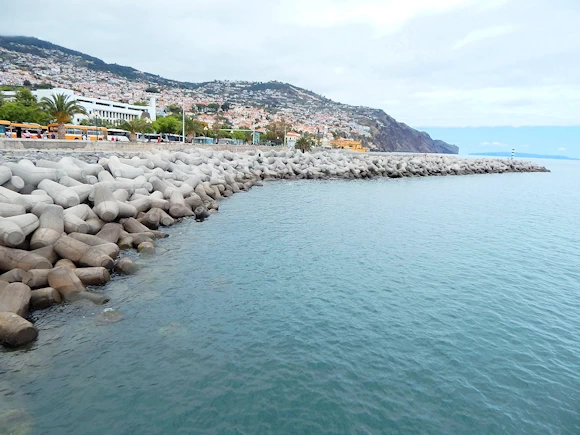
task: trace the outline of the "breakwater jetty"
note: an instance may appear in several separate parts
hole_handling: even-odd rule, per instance
[[[124,250],[135,249],[143,255],[155,254],[156,240],[167,236],[160,228],[173,225],[182,218],[206,219],[219,208],[219,201],[269,180],[284,179],[351,179],[384,177],[391,178],[518,172],[547,172],[546,168],[521,160],[469,159],[438,155],[363,154],[339,152],[302,153],[296,150],[249,150],[244,152],[191,148],[182,151],[154,150],[135,153],[108,152],[36,151],[29,150],[0,152],[0,344],[14,348],[36,340],[39,332],[28,319],[31,310],[41,310],[56,304],[84,299],[97,304],[106,304],[110,299],[96,288],[106,283],[113,273],[130,274],[138,272],[137,264],[121,254]]]

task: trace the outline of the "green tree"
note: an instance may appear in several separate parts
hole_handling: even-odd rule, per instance
[[[6,102],[0,106],[0,119],[2,119],[14,122],[28,122],[42,124],[46,124],[50,121],[50,117],[38,107],[28,107],[16,102]]]
[[[129,131],[130,135],[129,141],[133,142],[137,142],[137,133],[149,132],[151,130],[151,126],[146,120],[139,118],[134,119],[122,122],[119,126],[122,129]]]
[[[312,142],[310,138],[306,136],[303,136],[297,140],[295,146],[295,148],[301,150],[303,153],[311,151],[312,147]]]
[[[247,141],[247,133],[249,132],[238,131],[234,131],[231,136],[232,136],[233,139],[244,141]]]
[[[267,132],[265,136],[265,140],[274,141],[280,144],[284,139],[285,134],[292,131],[292,125],[286,122],[282,121],[276,121],[266,126]]]
[[[49,120],[49,116],[41,110],[37,101],[28,88],[19,88],[16,92],[14,100],[8,102],[3,99],[0,100],[0,118],[14,122],[28,122],[42,124],[46,124]]]
[[[75,101],[73,100],[69,100],[68,96],[64,94],[55,94],[51,98],[43,97],[41,101],[41,106],[45,112],[47,112],[50,117],[58,123],[57,131],[58,139],[65,139],[65,129],[64,125],[76,114],[86,114],[86,110]]]
[[[221,130],[220,128],[217,133],[218,136],[216,137],[221,138],[231,138],[231,136],[230,132],[226,130]]]
[[[26,107],[31,107],[38,108],[38,103],[36,97],[32,93],[30,89],[26,88],[22,88],[17,90],[13,101]]]
[[[106,119],[102,119],[97,117],[93,117],[93,118],[81,120],[79,124],[81,125],[90,126],[94,126],[108,128],[119,128],[119,126],[123,121],[119,120],[111,121]]]
[[[145,101],[136,101],[138,102],[134,102],[133,105],[140,106],[149,106],[149,103]]]
[[[15,102],[6,102],[0,106],[0,119],[7,120],[13,122],[33,122],[30,118],[30,111],[25,107]]]
[[[166,107],[166,112],[170,113],[172,115],[179,115],[181,118],[183,109],[179,106],[174,104],[171,104]]]
[[[199,121],[192,117],[186,115],[185,120],[185,133],[187,137],[187,140],[191,142],[194,136],[204,136],[204,130],[207,126],[207,124]]]
[[[145,89],[145,92],[150,93],[160,93],[159,89],[158,89],[154,87],[149,87]]]
[[[182,125],[180,121],[174,117],[170,116],[165,117],[158,117],[156,121],[153,121],[152,126],[157,133],[176,134],[181,133]]]
[[[52,84],[44,82],[40,83],[37,83],[32,86],[36,89],[53,89],[54,87]]]

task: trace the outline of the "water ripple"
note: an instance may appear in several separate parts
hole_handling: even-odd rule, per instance
[[[513,174],[392,180],[271,183],[221,203],[221,212],[202,224],[190,221],[170,229],[171,237],[160,241],[156,258],[135,258],[145,270],[135,277],[119,277],[101,290],[109,294],[124,318],[116,324],[99,324],[95,318],[103,308],[84,303],[55,307],[37,317],[41,338],[27,350],[0,352],[0,418],[6,410],[23,409],[35,420],[34,434],[165,433],[369,433],[580,433],[580,314],[577,219],[580,215],[579,170],[564,163],[550,174]]]

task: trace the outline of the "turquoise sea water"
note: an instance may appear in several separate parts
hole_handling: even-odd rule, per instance
[[[170,229],[171,237],[160,242],[156,257],[137,259],[144,268],[136,277],[120,277],[99,290],[108,293],[124,318],[115,324],[98,319],[103,307],[82,303],[58,307],[38,315],[39,340],[27,350],[0,351],[0,422],[10,410],[11,424],[36,434],[277,433],[416,433],[461,434],[467,433],[580,434],[580,163],[549,161],[552,173],[487,175],[390,180],[273,182],[221,202],[221,212],[202,223],[187,221]]]

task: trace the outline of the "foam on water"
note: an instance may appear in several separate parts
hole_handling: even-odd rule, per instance
[[[8,410],[11,424],[20,419],[35,433],[418,433],[580,433],[580,325],[579,270],[580,166],[575,162],[548,162],[553,173],[513,174],[367,181],[275,182],[222,202],[220,213],[202,224],[189,221],[171,229],[171,238],[161,241],[157,256],[137,260],[146,267],[138,276],[118,278],[104,288],[121,320],[103,321],[102,308],[84,302],[58,307],[38,315],[41,337],[30,349],[0,352],[0,418]]]

